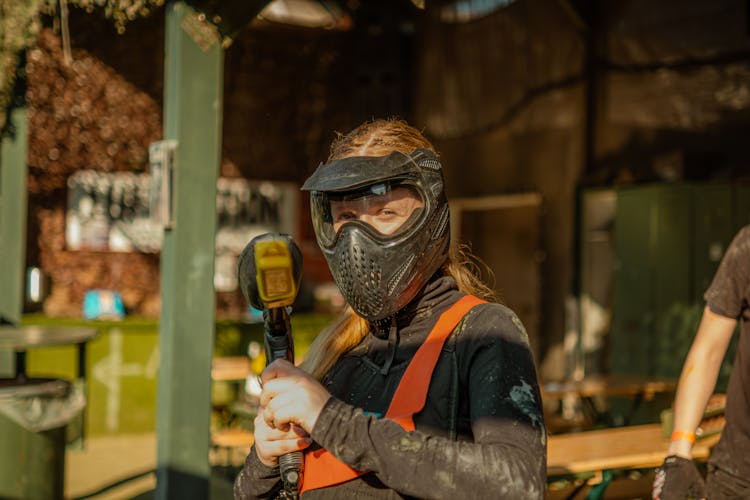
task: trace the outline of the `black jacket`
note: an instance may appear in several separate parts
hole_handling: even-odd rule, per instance
[[[546,484],[546,435],[535,369],[524,328],[514,313],[505,306],[493,303],[479,305],[469,312],[447,340],[434,371],[424,410],[413,417],[417,430],[409,433],[394,422],[380,417],[385,413],[407,365],[442,313],[463,295],[450,277],[441,277],[428,284],[420,297],[398,313],[396,326],[384,323],[381,330],[372,332],[363,343],[342,357],[322,381],[333,396],[325,406],[312,432],[313,446],[323,446],[354,469],[372,471],[342,485],[306,492],[302,499],[403,498],[543,498]],[[278,472],[260,463],[253,448],[235,483],[235,499],[272,498],[279,487]]]

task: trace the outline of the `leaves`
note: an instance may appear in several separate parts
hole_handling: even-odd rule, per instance
[[[19,62],[21,53],[35,45],[41,26],[40,16],[44,14],[56,15],[57,9],[57,0],[0,0],[0,133],[6,128],[6,112],[12,103],[14,85],[17,78]],[[164,0],[63,0],[70,6],[75,6],[91,12],[98,8],[103,8],[105,16],[113,21],[118,32],[123,34],[127,22],[149,15],[152,11],[164,4]]]

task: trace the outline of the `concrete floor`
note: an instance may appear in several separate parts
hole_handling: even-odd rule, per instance
[[[156,466],[156,438],[154,434],[107,437],[87,438],[84,449],[69,448],[66,453],[65,488],[65,498],[73,500],[121,500],[126,499],[153,500],[156,481],[154,470]],[[236,448],[229,454],[224,450],[212,450],[209,461],[213,464],[211,482],[211,500],[233,499],[232,488],[233,473],[242,462],[248,450]],[[641,475],[634,474],[616,479],[607,490],[605,499],[649,499],[653,473]],[[571,484],[566,486],[552,485],[546,496],[546,500],[557,500],[569,498],[576,488]],[[584,499],[589,488],[584,486],[573,498]]]
[[[156,480],[155,473],[148,473],[156,468],[156,438],[154,434],[138,435],[112,436],[87,438],[82,449],[70,446],[66,452],[65,477],[65,497],[71,499],[84,497],[95,499],[120,499],[131,498],[155,488]],[[99,495],[88,496],[123,480],[140,475],[138,479],[126,482]]]
[[[110,500],[132,499],[145,500],[154,498],[154,492],[156,485],[156,434],[143,434],[87,438],[83,450],[70,446],[66,452],[65,477],[65,499]],[[209,460],[213,463],[211,482],[211,500],[232,499],[232,467],[242,463],[246,450],[236,449],[230,456],[223,451],[217,452],[213,449]]]

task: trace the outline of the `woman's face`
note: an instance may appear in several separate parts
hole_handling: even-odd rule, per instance
[[[413,190],[405,187],[396,187],[381,194],[373,194],[353,199],[331,200],[330,204],[334,233],[338,233],[340,229],[345,223],[356,220],[367,223],[383,235],[390,235],[397,231],[416,209],[423,207],[423,201]]]

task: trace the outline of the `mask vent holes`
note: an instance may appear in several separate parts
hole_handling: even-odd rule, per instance
[[[447,226],[449,218],[449,208],[445,205],[439,215],[439,219],[431,238],[432,240],[436,240],[443,236],[446,231]]]
[[[412,254],[407,260],[394,274],[390,280],[388,284],[388,293],[393,294],[396,288],[400,283],[406,273],[410,268],[412,264],[416,257]]]
[[[427,168],[434,170],[440,170],[441,168],[441,164],[436,160],[431,159],[427,159],[419,162],[419,166]]]
[[[349,248],[341,248],[337,253],[337,265],[336,270],[337,280],[343,294],[351,305],[364,316],[375,315],[383,308],[383,294],[381,288],[382,268],[372,259],[368,258],[363,249],[356,244]]]

